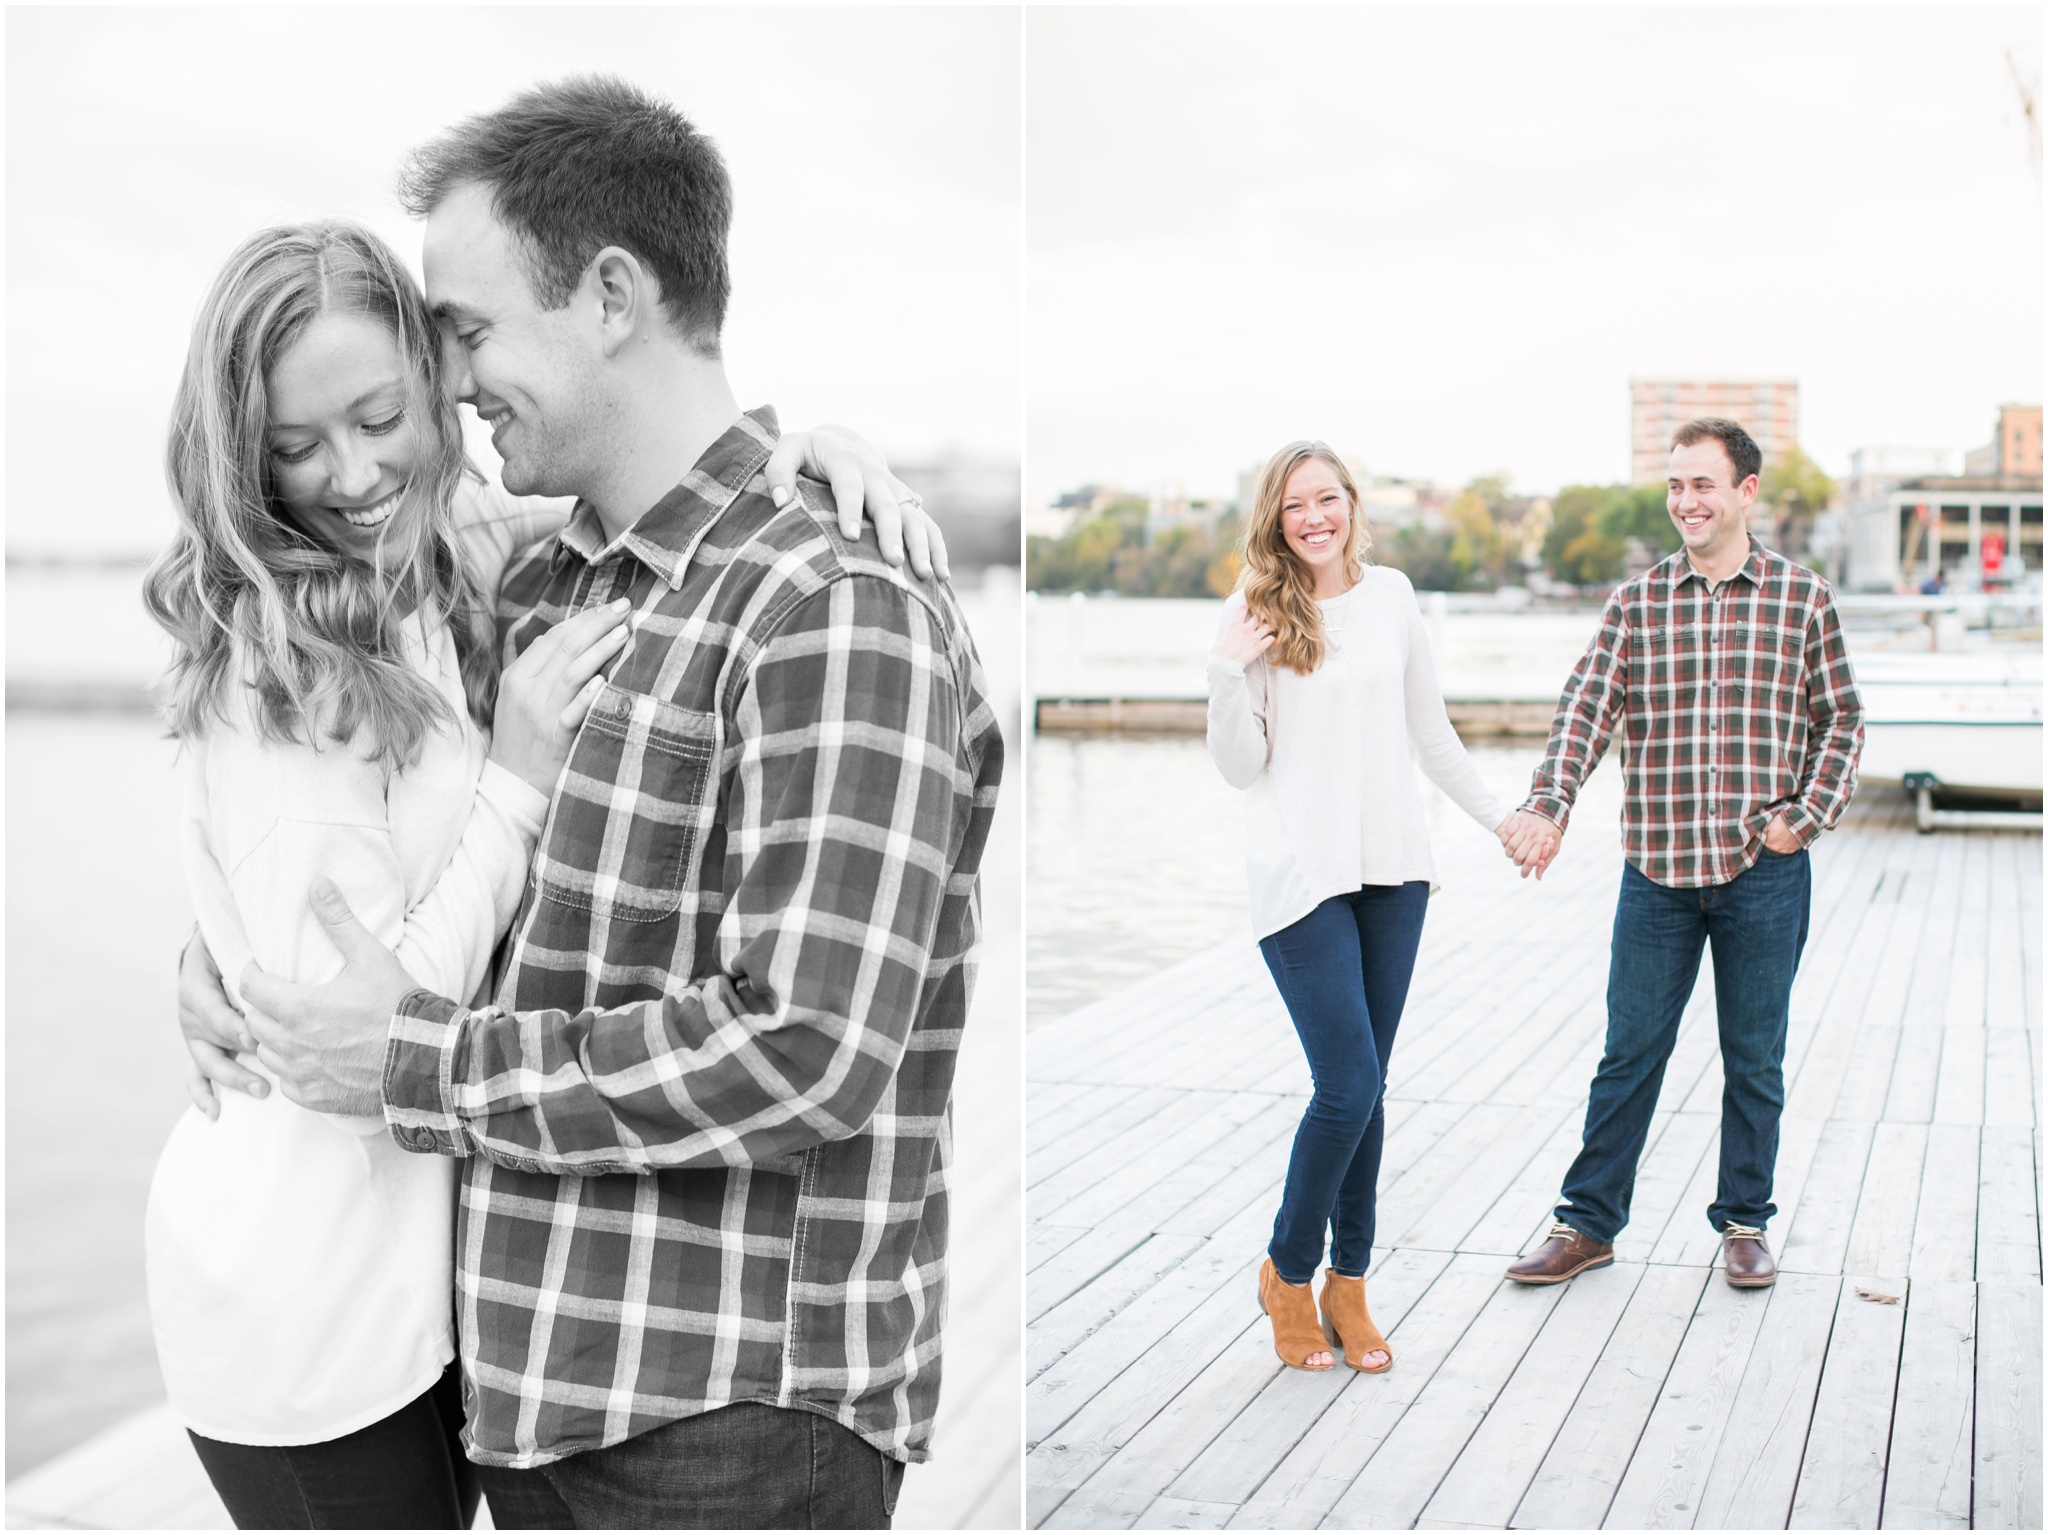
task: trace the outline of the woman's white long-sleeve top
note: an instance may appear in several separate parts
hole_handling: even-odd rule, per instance
[[[264,1099],[224,1090],[217,1122],[189,1108],[174,1129],[153,1177],[146,1219],[146,1270],[159,1359],[172,1408],[187,1427],[209,1438],[250,1445],[310,1444],[336,1438],[383,1418],[430,1387],[453,1356],[452,1279],[455,1162],[401,1150],[378,1118],[324,1116],[291,1103],[274,1084]],[[271,976],[307,984],[331,979],[343,962],[307,899],[317,876],[331,877],[361,921],[423,987],[464,999],[478,990],[497,940],[515,914],[549,798],[486,758],[487,739],[470,719],[450,629],[412,617],[402,629],[406,663],[447,701],[453,722],[434,731],[415,765],[392,772],[345,745],[291,745],[263,739],[241,694],[224,722],[185,744],[184,867],[199,926],[238,1007],[242,969],[252,958]],[[456,507],[465,556],[490,601],[511,552],[561,523],[560,508],[511,499],[494,486],[466,486]]]
[[[1252,920],[1257,937],[1269,936],[1305,916],[1325,899],[1367,886],[1436,880],[1411,754],[1452,801],[1490,832],[1508,812],[1482,781],[1448,719],[1419,607],[1405,573],[1370,565],[1349,593],[1320,602],[1327,642],[1324,662],[1306,677],[1262,659],[1247,665],[1210,657],[1207,744],[1227,782],[1246,791],[1247,858]],[[1238,593],[1225,604],[1224,627],[1244,608]]]

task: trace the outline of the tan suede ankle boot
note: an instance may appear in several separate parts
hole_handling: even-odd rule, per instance
[[[1329,1369],[1328,1365],[1311,1366],[1306,1362],[1312,1355],[1331,1351],[1318,1322],[1314,1300],[1309,1288],[1291,1286],[1280,1277],[1269,1256],[1263,1263],[1259,1273],[1259,1291],[1261,1308],[1272,1320],[1276,1355],[1286,1364],[1296,1369],[1315,1370]]]
[[[1347,1364],[1365,1373],[1380,1373],[1390,1368],[1393,1361],[1392,1351],[1368,1313],[1364,1278],[1342,1276],[1327,1267],[1319,1304],[1325,1330],[1332,1340],[1340,1344]],[[1387,1357],[1383,1363],[1371,1367],[1361,1362],[1374,1351],[1386,1352]]]

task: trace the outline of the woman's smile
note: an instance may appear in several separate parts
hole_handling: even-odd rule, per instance
[[[378,528],[392,516],[409,482],[401,482],[399,486],[381,500],[367,507],[353,508],[335,506],[328,508],[341,516],[353,527],[366,530]]]

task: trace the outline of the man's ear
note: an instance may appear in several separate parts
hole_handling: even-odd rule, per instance
[[[648,336],[661,319],[659,286],[652,274],[631,251],[609,245],[598,252],[585,272],[584,284],[589,296],[599,304],[601,344],[607,357],[616,357],[629,342]]]

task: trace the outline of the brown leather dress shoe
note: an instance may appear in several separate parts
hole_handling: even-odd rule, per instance
[[[1613,1244],[1596,1242],[1562,1223],[1556,1223],[1541,1248],[1506,1268],[1506,1277],[1519,1283],[1537,1285],[1562,1282],[1586,1270],[1609,1265],[1613,1262]]]
[[[1777,1272],[1775,1261],[1766,1246],[1763,1229],[1732,1224],[1723,1227],[1725,1271],[1727,1283],[1738,1288],[1768,1287],[1774,1283]]]

